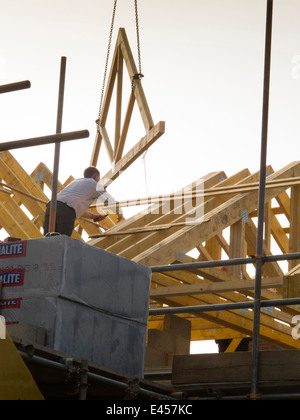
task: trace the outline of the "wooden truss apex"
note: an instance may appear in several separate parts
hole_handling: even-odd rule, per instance
[[[120,27],[119,31],[105,94],[99,118],[97,131],[90,165],[97,166],[102,140],[106,147],[113,169],[109,175],[114,179],[117,177],[114,170],[114,166],[118,164],[118,173],[126,169],[130,160],[130,164],[138,158],[142,152],[146,150],[164,133],[165,127],[165,122],[159,122],[156,126],[153,121],[140,78],[136,77],[138,72],[128,40],[125,29]],[[122,159],[127,157],[123,154],[129,128],[135,103],[137,103],[142,120],[146,131],[146,135],[131,151],[130,159]],[[108,114],[115,85],[116,83],[116,103],[114,144],[111,142],[106,125]],[[128,104],[122,127],[123,79],[124,61],[126,66],[132,86]]]

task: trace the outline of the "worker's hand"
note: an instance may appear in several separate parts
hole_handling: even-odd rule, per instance
[[[93,220],[96,222],[98,222],[103,221],[107,216],[108,218],[108,214],[104,215],[93,215]]]

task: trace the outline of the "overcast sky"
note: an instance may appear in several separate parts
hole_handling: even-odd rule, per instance
[[[139,10],[143,79],[144,89],[155,124],[166,120],[166,133],[149,151],[145,158],[148,194],[171,193],[210,172],[224,170],[229,177],[247,166],[252,173],[259,169],[260,149],[266,0],[139,0]],[[63,132],[88,129],[91,135],[89,139],[62,145],[60,179],[63,183],[70,174],[78,178],[89,164],[95,136],[102,81],[113,5],[113,0],[0,0],[1,12],[0,37],[0,84],[30,79],[32,86],[29,90],[2,95],[0,99],[0,142],[55,133],[60,59],[64,55],[68,58],[64,111]],[[277,170],[298,159],[300,128],[300,2],[296,0],[274,0],[274,17],[268,162]],[[147,193],[143,160],[139,159],[110,189],[117,198],[144,197]],[[135,57],[137,57],[133,0],[118,0],[112,51],[113,52],[119,27],[125,27]],[[53,146],[13,152],[29,173],[42,161],[53,169]],[[137,125],[131,128],[127,149],[137,142],[144,134],[136,112]],[[104,175],[110,165],[104,147],[99,162],[99,168]],[[131,84],[125,73],[124,83]]]

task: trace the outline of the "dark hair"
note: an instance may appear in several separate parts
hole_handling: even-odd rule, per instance
[[[93,178],[94,175],[99,175],[100,177],[100,173],[99,171],[96,167],[90,166],[92,167],[88,167],[84,172],[84,178]]]

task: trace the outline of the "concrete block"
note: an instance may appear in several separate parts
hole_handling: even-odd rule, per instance
[[[46,297],[33,299],[23,299],[19,306],[2,309],[2,313],[8,323],[17,322],[34,325],[39,329],[47,330],[47,337],[46,346],[69,355],[94,362],[111,369],[142,378],[143,374],[147,328],[144,324],[107,314],[99,310],[57,297]],[[14,328],[19,327],[15,324]]]
[[[23,247],[16,248],[18,255],[11,255],[7,252],[0,257],[0,276],[3,280],[2,298],[29,298],[53,296],[62,297],[100,309],[119,316],[127,317],[146,324],[148,320],[149,297],[151,278],[151,269],[129,260],[65,236],[57,236],[22,242]]]
[[[142,378],[145,353],[146,335],[149,309],[151,270],[134,262],[80,242],[65,236],[57,236],[10,244],[0,245],[0,278],[3,284],[0,306],[1,313],[9,324],[30,324],[47,330],[47,340],[46,345],[56,350],[97,363],[114,370]]]

